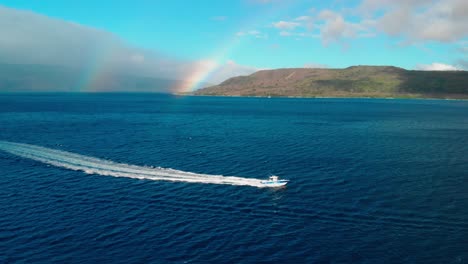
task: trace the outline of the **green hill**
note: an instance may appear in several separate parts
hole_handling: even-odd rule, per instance
[[[416,97],[451,98],[468,98],[468,71],[410,71],[400,68],[389,66],[353,66],[343,69],[318,69],[298,68],[267,70],[259,71],[248,76],[241,76],[228,79],[220,84],[195,91],[194,95],[258,96],[280,96],[303,97]]]

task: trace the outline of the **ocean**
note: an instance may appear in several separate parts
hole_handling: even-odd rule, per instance
[[[45,94],[0,94],[0,263],[468,263],[468,101],[444,100],[253,98],[219,97],[190,97],[154,94],[109,93]],[[261,188],[260,181],[272,174],[291,180],[285,189]]]

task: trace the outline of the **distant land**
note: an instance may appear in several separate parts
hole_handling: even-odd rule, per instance
[[[453,98],[468,99],[468,71],[422,71],[408,70],[391,66],[354,66],[343,69],[328,69],[294,68],[267,70],[262,70],[247,76],[240,76],[231,78],[217,85],[204,88],[191,93],[195,95],[247,96],[316,97],[365,97],[422,98]]]
[[[30,64],[0,64],[0,92],[160,92],[164,92],[168,93],[172,92],[174,87],[185,85],[183,81],[128,74],[124,72],[114,72],[102,73],[98,76],[90,69],[78,68],[56,65]]]

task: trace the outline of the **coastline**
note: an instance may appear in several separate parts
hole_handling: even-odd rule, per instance
[[[421,95],[412,94],[412,96],[350,96],[284,96],[252,95],[229,95],[207,94],[180,93],[174,93],[171,95],[180,96],[207,97],[222,97],[245,98],[262,98],[271,99],[276,98],[289,99],[287,98],[296,99],[374,99],[397,100],[443,100],[464,101],[468,101],[468,95],[463,97],[425,97]]]

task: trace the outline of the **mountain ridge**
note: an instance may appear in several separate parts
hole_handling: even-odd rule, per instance
[[[342,69],[314,68],[288,68],[268,70],[261,70],[247,76],[239,76],[228,79],[217,85],[204,88],[191,93],[195,95],[256,96],[316,97],[417,97],[452,98],[468,98],[468,71],[427,71],[407,70],[393,66],[360,66],[352,66]]]

